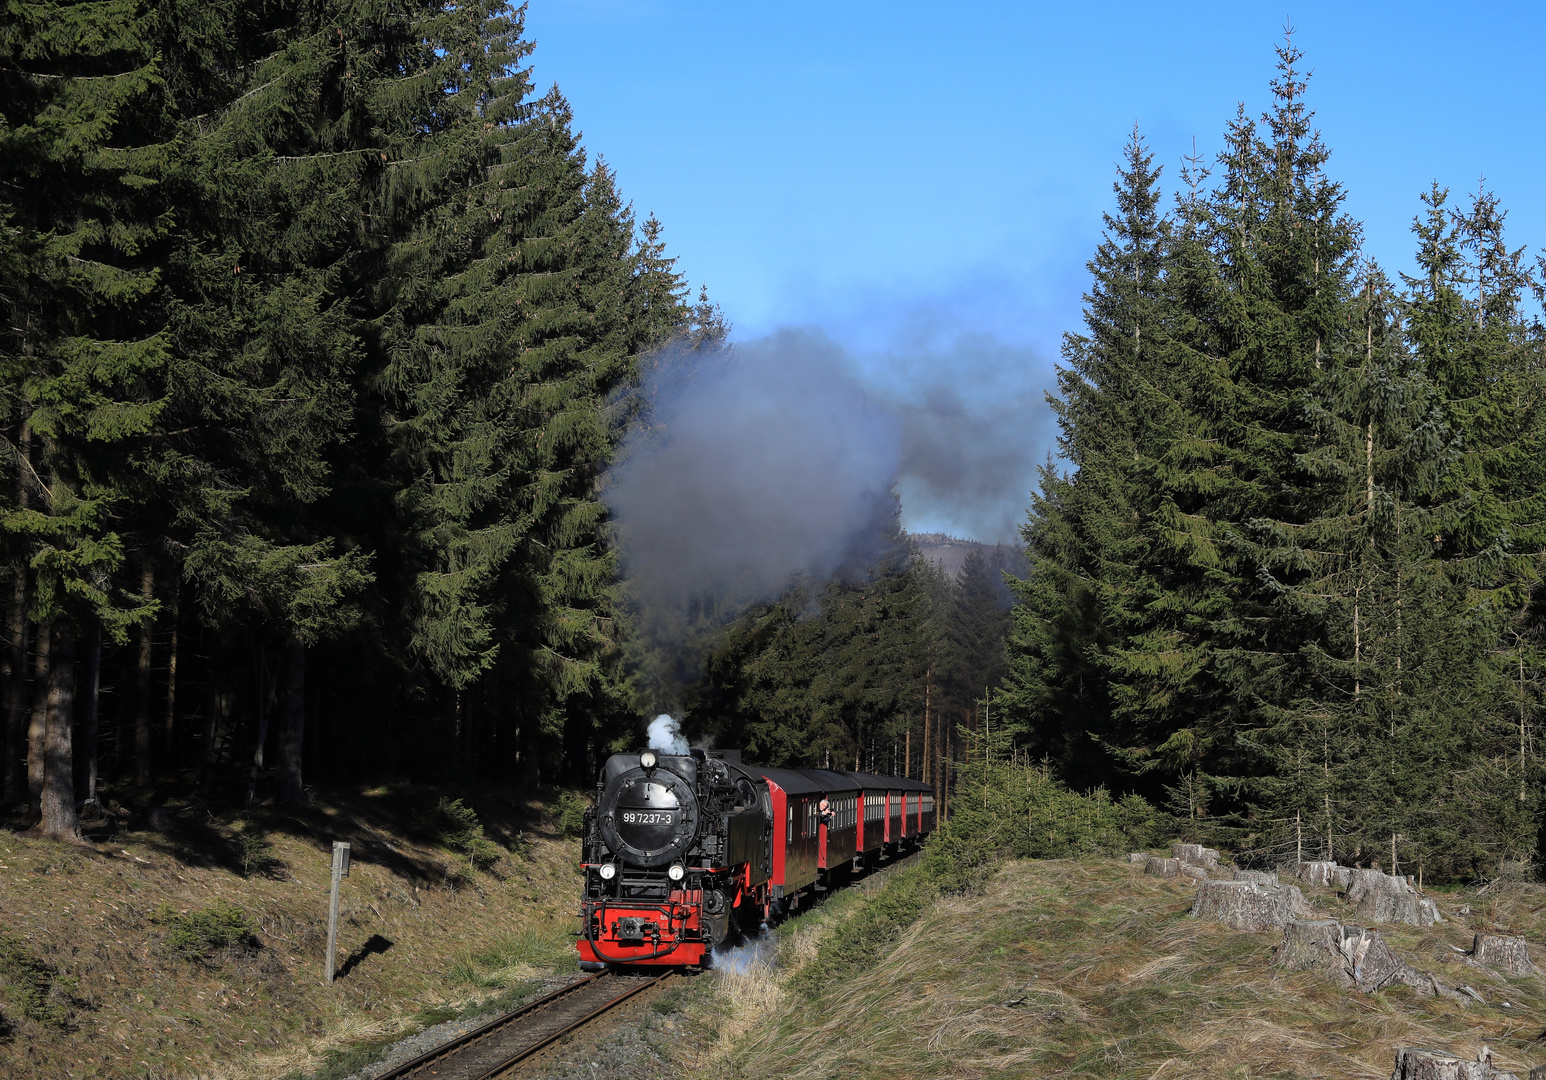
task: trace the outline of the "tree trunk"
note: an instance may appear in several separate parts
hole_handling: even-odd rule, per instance
[[[923,731],[922,769],[922,780],[926,783],[932,783],[933,773],[930,756],[931,752],[931,690],[932,668],[930,664],[926,674]]]
[[[1275,963],[1291,971],[1317,970],[1325,972],[1342,985],[1351,986],[1354,980],[1347,959],[1342,952],[1343,936],[1342,927],[1337,921],[1329,919],[1292,919],[1284,927],[1284,940],[1275,957]]]
[[[302,757],[304,733],[305,647],[297,633],[292,632],[286,641],[284,720],[280,737],[279,788],[279,800],[282,805],[303,805],[306,801],[302,775]]]
[[[98,628],[93,633],[87,648],[81,715],[79,746],[76,755],[77,766],[76,789],[83,804],[95,803],[98,771],[99,700],[101,659],[101,632]]]
[[[19,560],[16,569],[10,618],[10,633],[6,741],[3,761],[6,804],[15,805],[21,802],[27,786],[21,748],[24,724],[28,624],[26,616],[27,582],[25,560]],[[24,404],[17,434],[18,469],[16,473],[15,506],[23,511],[28,508],[27,472],[26,465],[30,459],[30,430]]]
[[[48,685],[43,788],[42,792],[40,832],[43,837],[55,840],[75,840],[79,838],[79,826],[75,803],[74,762],[72,740],[75,691],[75,637],[73,629],[62,623],[54,627]]]
[[[1539,973],[1531,962],[1526,938],[1477,933],[1473,938],[1472,958],[1478,963],[1513,976],[1531,976]]]
[[[271,699],[267,655],[260,643],[257,653],[256,675],[258,724],[255,749],[249,777],[249,785],[246,800],[246,808],[250,811],[256,800],[257,785],[264,768],[265,748],[268,736]]]
[[[1456,1055],[1422,1048],[1406,1047],[1398,1050],[1395,1067],[1391,1080],[1483,1080],[1517,1080],[1515,1075],[1493,1065],[1488,1048],[1484,1046],[1475,1061]]]
[[[135,781],[139,786],[149,785],[152,777],[150,703],[152,687],[152,620],[147,617],[140,622],[138,674],[138,701],[135,728]],[[154,570],[148,558],[143,562],[142,577],[142,596],[147,602],[154,597]]]
[[[26,671],[28,632],[25,608],[26,602],[26,581],[24,568],[18,567],[14,589],[9,628],[10,636],[6,733],[4,765],[5,771],[4,786],[6,804],[14,806],[26,799],[25,756],[22,750],[26,711],[25,693],[27,681]]]
[[[49,687],[51,632],[49,624],[41,624],[36,628],[34,658],[33,704],[28,734],[28,812],[30,821],[35,822],[40,818],[44,773],[45,742]]]
[[[1219,852],[1214,849],[1209,849],[1201,845],[1181,843],[1172,843],[1172,855],[1184,863],[1208,869],[1216,869],[1219,865]]]
[[[1199,881],[1191,916],[1219,921],[1237,930],[1257,932],[1267,929],[1283,929],[1293,919],[1310,911],[1299,889],[1292,885],[1273,887],[1238,881]]]
[[[170,612],[171,632],[168,674],[167,704],[165,718],[163,749],[164,759],[170,768],[175,768],[174,750],[176,745],[175,736],[178,654],[179,648],[178,622],[180,613],[180,589],[179,584],[174,577]]]

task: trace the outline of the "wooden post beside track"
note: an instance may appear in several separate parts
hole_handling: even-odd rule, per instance
[[[335,841],[333,845],[325,980],[329,985],[335,981],[337,932],[341,879],[349,874],[350,854],[350,843]]]

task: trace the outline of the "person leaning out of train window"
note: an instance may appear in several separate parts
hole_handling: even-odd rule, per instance
[[[818,806],[819,818],[821,824],[830,828],[833,823],[833,815],[830,802],[828,798],[824,796],[820,801]]]

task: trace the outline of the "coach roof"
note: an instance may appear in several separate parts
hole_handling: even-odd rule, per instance
[[[810,794],[828,790],[813,780],[808,772],[801,770],[793,770],[755,766],[744,766],[748,771],[772,781],[786,792],[793,794]]]
[[[874,774],[844,770],[843,774],[860,787],[867,790],[884,790],[894,787],[892,779]]]

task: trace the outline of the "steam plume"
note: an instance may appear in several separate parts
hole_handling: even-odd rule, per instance
[[[686,755],[689,751],[689,745],[681,733],[677,720],[668,714],[659,714],[648,726],[648,747],[658,752],[676,755]]]

